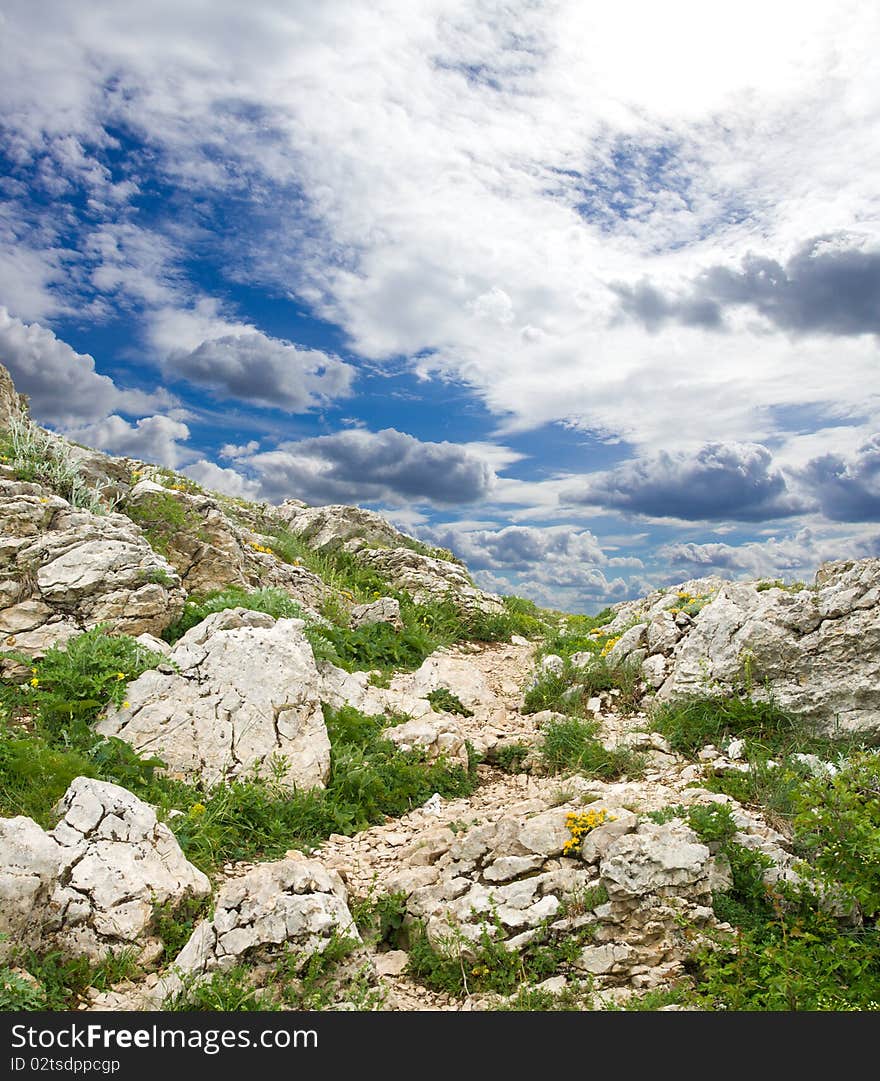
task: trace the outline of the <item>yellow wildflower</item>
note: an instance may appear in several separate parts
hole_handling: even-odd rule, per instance
[[[123,701],[122,706],[122,708],[126,709],[130,708],[130,702],[126,700],[127,701]]]
[[[35,678],[31,679],[30,684],[32,687],[36,687],[39,685],[40,681],[39,679],[35,677]]]

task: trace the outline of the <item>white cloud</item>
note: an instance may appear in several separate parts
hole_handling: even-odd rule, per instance
[[[199,459],[181,470],[184,474],[210,490],[219,492],[237,498],[256,500],[260,495],[260,483],[247,478],[234,469],[221,467],[205,459]]]
[[[331,435],[280,443],[275,450],[262,452],[238,459],[259,477],[263,496],[274,503],[291,496],[313,504],[383,502],[393,505],[424,502],[442,505],[472,502],[488,495],[495,479],[490,463],[459,445],[448,442],[426,442],[392,428],[374,432],[359,429],[350,429]]]
[[[115,455],[136,458],[176,468],[193,457],[193,452],[182,446],[190,437],[190,430],[185,423],[160,414],[141,418],[131,425],[118,415],[112,415],[96,423],[67,431],[66,435],[73,440]]]

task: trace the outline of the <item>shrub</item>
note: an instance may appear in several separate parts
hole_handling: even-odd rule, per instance
[[[880,753],[864,752],[853,756],[835,776],[808,779],[795,798],[796,810],[794,825],[801,846],[809,853],[810,861],[826,879],[842,887],[859,905],[866,916],[875,917],[880,911]]]
[[[201,540],[205,539],[199,514],[170,493],[150,493],[139,500],[124,507],[124,513],[143,530],[145,536],[153,549],[163,555],[168,555],[170,537],[177,533],[184,532],[189,533]]]
[[[588,699],[603,691],[615,689],[619,691],[617,705],[621,712],[630,713],[637,705],[639,684],[639,668],[626,660],[618,661],[597,654],[589,665],[576,667],[567,662],[561,673],[545,672],[540,675],[524,697],[523,712],[529,714],[548,709],[572,715],[583,715]]]
[[[257,989],[252,982],[251,975],[245,965],[238,965],[225,972],[215,972],[208,978],[191,978],[186,980],[182,989],[168,998],[163,1004],[162,1009],[171,1012],[202,1012],[206,1011],[233,1012],[277,1011],[281,1008],[268,994]]]

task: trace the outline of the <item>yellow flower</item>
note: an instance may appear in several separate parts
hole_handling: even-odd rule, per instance
[[[117,679],[117,681],[121,681],[125,679],[126,678],[124,673],[120,671],[116,673]]]
[[[130,702],[126,700],[125,702],[124,700],[121,707],[125,709],[130,708]]]
[[[40,681],[39,679],[35,677],[30,681],[30,685],[34,687],[38,686]]]
[[[189,813],[191,817],[198,817],[202,815],[206,812],[206,806],[200,802],[196,802],[191,807]]]

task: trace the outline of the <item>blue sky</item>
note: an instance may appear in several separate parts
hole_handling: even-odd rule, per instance
[[[454,548],[485,587],[580,612],[701,574],[809,578],[821,560],[880,555],[880,192],[880,76],[872,49],[880,34],[880,13],[864,3],[696,3],[588,5],[572,0],[337,0],[330,5],[293,0],[60,3],[53,0],[0,0],[0,164],[0,354],[40,422],[93,447],[171,465],[214,489],[266,501],[355,502],[380,510],[414,535]]]

